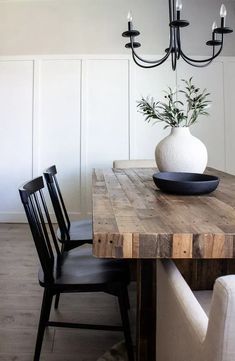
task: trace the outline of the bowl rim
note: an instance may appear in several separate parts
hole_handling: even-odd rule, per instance
[[[201,173],[183,172],[157,172],[153,174],[153,178],[157,179],[155,180],[160,180],[169,182],[186,183],[196,183],[194,184],[204,183],[215,182],[215,181],[219,182],[220,180],[220,178],[214,175]],[[168,174],[181,174],[205,176],[212,178],[210,179],[202,179],[197,181],[191,180],[183,180],[169,179],[165,179],[157,176],[161,174],[161,175]]]

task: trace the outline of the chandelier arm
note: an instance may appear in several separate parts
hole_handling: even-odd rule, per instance
[[[132,35],[130,38],[132,54],[133,59],[137,65],[138,65],[145,68],[152,68],[156,66],[161,65],[169,56],[173,47],[173,35],[172,33],[173,31],[170,27],[170,42],[169,47],[167,52],[163,57],[163,58],[156,60],[150,60],[144,59],[137,54],[133,45],[134,41]],[[171,23],[174,17],[175,0],[169,0],[169,23]],[[136,58],[142,62],[149,64],[154,64],[151,66],[144,66],[137,62]]]
[[[132,57],[136,65],[140,66],[141,67],[147,69],[156,67],[162,64],[165,60],[160,63],[156,63],[151,65],[143,65],[139,62],[136,60],[136,57],[134,53],[132,51]]]
[[[180,49],[181,49],[178,45],[178,41],[177,43],[177,60],[179,60],[181,55]]]
[[[173,51],[171,53],[171,61],[173,72],[176,68],[177,60],[177,53],[176,40],[176,36],[175,31],[174,29],[174,34],[173,41],[174,45],[173,46]]]
[[[178,28],[177,35],[177,42],[179,49],[180,54],[183,60],[190,65],[196,67],[205,67],[209,65],[215,57],[215,46],[213,46],[213,48],[212,57],[208,59],[207,63],[206,60],[203,60],[204,63],[203,64],[201,60],[198,64],[198,62],[197,59],[191,59],[184,54],[181,48],[180,34],[180,30]],[[220,51],[222,50],[222,46],[223,42],[222,42]]]
[[[175,71],[176,67],[176,60],[177,62],[176,58],[176,54],[174,51],[171,55],[171,62],[173,71]]]
[[[151,64],[155,64],[155,66],[162,64],[169,56],[171,52],[173,46],[172,41],[172,35],[170,35],[170,44],[169,48],[167,52],[163,58],[156,60],[150,60],[144,59],[139,56],[134,49],[133,43],[133,39],[132,37],[130,38],[131,42],[132,56],[134,55],[136,58],[145,63]]]
[[[190,60],[183,55],[183,53],[181,53],[182,59],[187,63],[192,66],[201,68],[204,67],[208,66],[213,60],[214,59],[213,56],[210,60],[203,64],[202,63],[198,64],[200,63],[192,63],[194,62],[193,58],[192,60]]]
[[[175,0],[169,0],[169,25],[174,19],[175,13],[174,9],[175,11]]]
[[[182,57],[183,58],[188,60],[189,61],[194,62],[200,64],[200,63],[202,64],[206,62],[210,62],[220,55],[220,54],[222,50],[223,46],[221,43],[221,46],[218,52],[215,55],[214,45],[213,48],[213,54],[210,58],[198,60],[199,59],[193,59],[185,55],[181,49],[180,53]]]
[[[194,67],[196,67],[200,68],[208,66],[214,59],[215,57],[215,46],[213,46],[213,51],[212,56],[205,64],[205,60],[204,59],[204,63],[199,63],[196,61],[195,63],[194,60],[189,58],[190,57],[185,56],[185,55],[182,50],[181,48],[180,51],[180,52],[183,60],[190,65]]]
[[[177,60],[179,60],[181,55],[181,47],[180,32],[180,28],[176,28],[175,31],[176,45],[175,45],[177,48]]]
[[[186,61],[186,59],[191,62],[200,63],[198,64],[208,62],[205,66],[209,65],[211,61],[215,59],[215,58],[219,56],[223,48],[223,35],[222,33],[221,44],[220,48],[216,54],[215,53],[215,46],[213,46],[213,53],[211,57],[209,58],[198,60],[200,59],[193,59],[189,57],[182,51],[180,37],[180,31],[181,30],[177,29],[177,43],[180,53],[180,54],[185,61]]]
[[[149,69],[147,68],[153,68],[158,66],[162,64],[165,60],[162,59],[161,62],[156,63],[151,65],[144,65],[137,61],[137,60],[134,53],[132,53],[132,57],[133,59],[136,64],[137,65],[143,68]]]
[[[176,31],[176,36],[177,44],[179,51],[180,53],[181,51],[181,43],[180,32],[180,28],[177,28]]]

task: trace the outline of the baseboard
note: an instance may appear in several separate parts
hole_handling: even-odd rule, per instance
[[[27,223],[27,220],[25,215],[23,212],[7,213],[0,212],[0,223]],[[70,220],[76,220],[84,218],[91,217],[91,213],[89,212],[85,214],[84,214],[81,212],[70,212],[69,214]],[[53,223],[56,223],[55,215],[52,213],[50,213],[50,216]]]

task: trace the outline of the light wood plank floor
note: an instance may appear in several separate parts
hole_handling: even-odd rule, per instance
[[[1,247],[0,260],[0,361],[32,361],[34,349],[43,289],[39,286],[37,279],[38,265],[38,259],[28,226],[23,224],[0,224],[0,243]],[[45,332],[41,361],[94,361],[113,345],[123,339],[123,334],[119,332],[50,328]],[[72,295],[62,295],[58,312],[52,309],[51,319],[95,323],[104,323],[116,325],[120,324],[120,318],[118,306],[115,297],[103,294],[74,294]],[[135,296],[134,287],[130,299],[134,303]],[[135,317],[133,312],[131,319]]]

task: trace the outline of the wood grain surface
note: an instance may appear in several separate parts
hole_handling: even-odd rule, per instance
[[[221,259],[235,257],[235,176],[224,173],[211,168],[207,168],[207,173],[220,177],[220,183],[216,191],[208,195],[194,196],[182,196],[166,194],[157,189],[151,177],[157,170],[153,168],[139,169],[94,169],[93,174],[93,231],[94,239],[93,252],[95,256],[101,257],[150,259],[161,258],[188,259]]]

